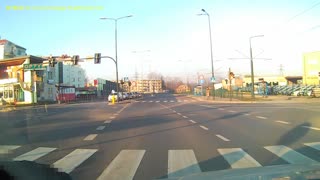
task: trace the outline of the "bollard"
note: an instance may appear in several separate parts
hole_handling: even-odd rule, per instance
[[[116,96],[112,95],[112,104],[115,104],[115,97]]]

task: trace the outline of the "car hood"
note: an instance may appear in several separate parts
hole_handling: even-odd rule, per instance
[[[269,180],[293,180],[300,179],[298,180],[309,179],[320,179],[320,163],[315,164],[310,164],[306,165],[304,164],[300,164],[278,165],[262,167],[235,169],[225,170],[206,172],[188,175],[183,177],[169,178],[166,180],[210,180],[214,179],[223,180]]]

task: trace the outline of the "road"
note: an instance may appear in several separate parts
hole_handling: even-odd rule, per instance
[[[177,96],[170,94],[157,94],[155,95],[111,105],[105,102],[53,105],[18,108],[14,111],[0,112],[0,160],[27,160],[50,165],[70,174],[73,179],[153,179],[177,177],[194,173],[230,169],[289,164],[307,164],[320,162],[320,103],[290,103],[286,104],[268,103],[231,103],[212,103],[205,101],[201,101],[185,96]]]

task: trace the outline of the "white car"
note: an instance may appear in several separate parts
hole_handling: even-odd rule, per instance
[[[118,98],[118,94],[115,92],[110,94],[109,93],[108,100],[110,102],[112,102],[112,97],[114,96],[116,102]],[[120,99],[118,100],[121,100],[122,99],[120,95]]]

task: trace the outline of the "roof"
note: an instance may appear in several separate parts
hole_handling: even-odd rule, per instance
[[[14,66],[23,64],[29,57],[30,61],[30,64],[44,63],[42,62],[46,59],[44,59],[40,57],[29,55],[27,56],[23,56],[11,58],[5,59],[0,60],[0,65],[9,66]]]
[[[7,40],[4,39],[0,40],[0,45],[3,45],[9,41]]]
[[[4,45],[9,42],[15,45],[17,47],[25,50],[27,49],[14,43],[5,39],[1,39],[0,41],[0,45]]]

